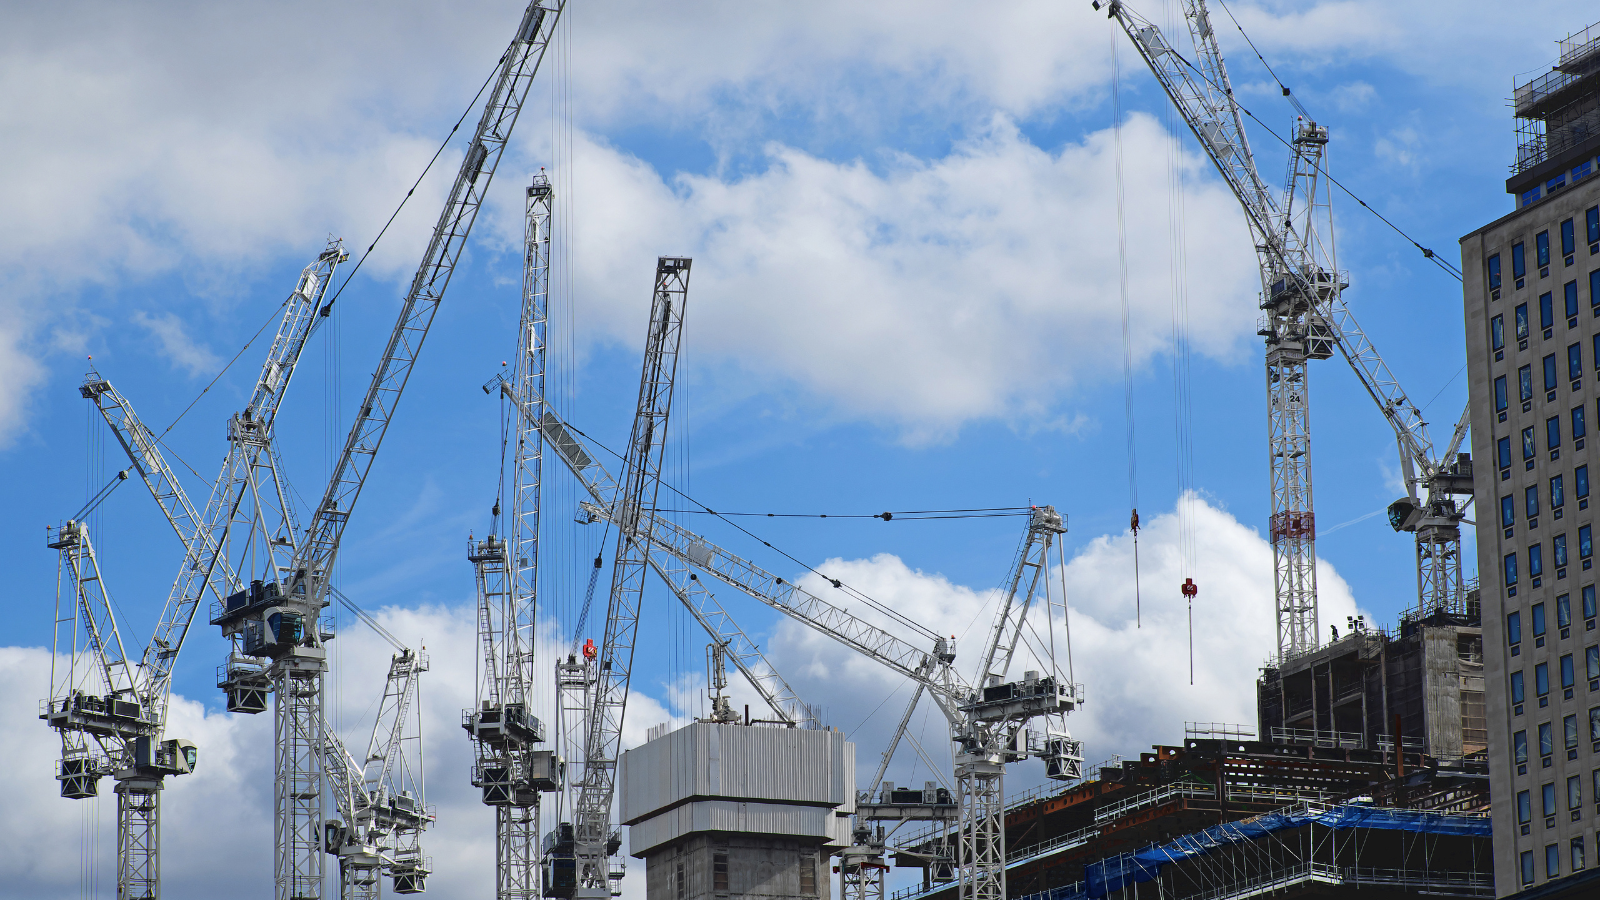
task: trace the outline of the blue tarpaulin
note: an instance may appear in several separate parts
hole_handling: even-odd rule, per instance
[[[1154,845],[1131,854],[1122,854],[1085,866],[1084,882],[1032,895],[1028,900],[1083,900],[1103,898],[1129,884],[1153,881],[1165,864],[1203,854],[1223,845],[1257,839],[1270,833],[1315,824],[1334,829],[1367,828],[1432,834],[1488,837],[1492,833],[1488,817],[1380,808],[1362,805],[1339,805],[1317,813],[1273,813],[1211,827],[1162,845]]]

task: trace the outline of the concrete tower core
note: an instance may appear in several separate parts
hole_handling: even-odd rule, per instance
[[[671,732],[653,728],[650,741],[623,754],[619,776],[621,821],[629,827],[629,854],[646,862],[647,900],[767,900],[771,898],[823,900],[830,897],[828,857],[849,844],[855,803],[855,748],[839,731],[698,722]]]

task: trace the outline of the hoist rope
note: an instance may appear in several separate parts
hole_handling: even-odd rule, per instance
[[[1116,29],[1113,24],[1109,32],[1113,75],[1112,90],[1116,207],[1121,325],[1123,360],[1128,491],[1131,513],[1130,521],[1134,545],[1134,576],[1136,607],[1136,627],[1142,627],[1142,600],[1139,585],[1137,510],[1138,502],[1137,475],[1136,434],[1130,304],[1129,297],[1124,189],[1125,185],[1121,128],[1122,110],[1120,99],[1120,66],[1118,53]]]
[[[1187,260],[1186,210],[1182,165],[1182,156],[1176,108],[1168,103],[1163,112],[1168,186],[1168,241],[1171,294],[1171,327],[1176,493],[1175,516],[1177,528],[1179,575],[1184,581],[1180,590],[1186,601],[1191,686],[1194,672],[1192,595],[1187,592],[1197,561],[1196,533],[1191,498],[1195,490],[1194,471],[1192,382]],[[1168,29],[1176,29],[1179,12],[1174,3],[1168,2],[1166,8]]]

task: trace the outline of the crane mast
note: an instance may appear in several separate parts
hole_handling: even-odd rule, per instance
[[[474,563],[477,587],[479,641],[483,659],[475,707],[464,712],[463,725],[474,740],[477,756],[473,781],[495,813],[496,900],[532,900],[540,896],[538,843],[540,791],[553,789],[556,769],[553,753],[534,751],[534,745],[544,740],[543,724],[530,715],[536,618],[543,438],[519,413],[510,423],[517,437],[512,465],[509,540],[492,534],[469,545],[469,560]],[[523,289],[517,348],[511,381],[516,398],[536,408],[543,407],[547,333],[552,193],[548,177],[536,174],[526,191]]]
[[[1466,509],[1453,498],[1471,495],[1470,462],[1455,458],[1465,427],[1460,424],[1446,453],[1435,459],[1422,417],[1342,299],[1349,280],[1336,266],[1329,189],[1324,177],[1328,130],[1303,115],[1296,123],[1283,206],[1278,208],[1258,175],[1204,0],[1184,0],[1185,18],[1198,61],[1194,66],[1169,44],[1158,28],[1117,0],[1109,0],[1108,13],[1123,28],[1242,205],[1255,242],[1263,286],[1259,334],[1265,339],[1269,406],[1269,453],[1273,507],[1270,527],[1275,559],[1275,586],[1280,662],[1315,648],[1318,642],[1307,360],[1329,358],[1337,347],[1395,432],[1409,496],[1390,506],[1389,519],[1395,530],[1415,532],[1419,611],[1465,611],[1459,526]],[[1427,488],[1427,501],[1418,498],[1419,485]]]
[[[574,844],[578,898],[605,898],[613,894],[610,858],[616,851],[610,820],[639,611],[650,554],[649,538],[657,496],[678,359],[691,262],[688,258],[660,257],[657,264],[639,394],[618,497],[618,532],[605,633],[599,650],[592,703],[585,726],[584,765],[574,810]]]
[[[267,678],[275,695],[275,893],[280,900],[323,896],[323,683],[327,667],[324,635],[319,625],[342,536],[410,376],[552,34],[564,0],[536,0],[525,9],[515,35],[499,64],[496,79],[429,243],[327,487],[314,512],[305,541],[297,546],[282,586],[250,593],[213,620],[245,655],[265,660]]]

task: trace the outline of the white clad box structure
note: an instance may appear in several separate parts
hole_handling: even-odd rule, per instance
[[[855,809],[854,746],[838,731],[695,722],[624,753],[619,774],[621,819],[629,828],[629,854],[646,860],[649,900],[694,900],[698,898],[819,898],[828,897],[827,857],[850,842],[850,818]]]

